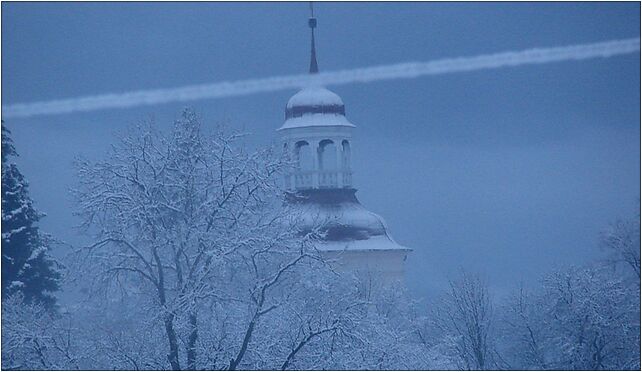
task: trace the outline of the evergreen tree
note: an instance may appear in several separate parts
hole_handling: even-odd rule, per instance
[[[21,292],[26,302],[37,302],[41,303],[50,309],[54,308],[56,300],[51,293],[59,289],[60,274],[55,266],[55,262],[47,254],[47,238],[39,231],[37,223],[43,215],[34,209],[32,201],[28,193],[28,183],[15,164],[8,162],[10,156],[18,156],[10,136],[10,131],[6,129],[3,121],[1,131],[2,191],[2,268],[1,273],[2,299],[16,292]]]

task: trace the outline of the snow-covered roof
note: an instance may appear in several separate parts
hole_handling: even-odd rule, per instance
[[[323,87],[308,87],[303,89],[290,98],[287,104],[287,108],[306,106],[326,106],[337,105],[342,106],[344,104],[341,98],[335,93]]]
[[[344,226],[361,231],[367,231],[369,235],[376,234],[384,234],[386,225],[382,217],[374,213],[369,211],[360,204],[353,202],[342,202],[336,204],[311,202],[309,203],[302,203],[297,206],[297,216],[302,224],[310,227],[322,224],[333,226]]]
[[[315,87],[307,87],[296,93],[288,102],[286,108],[286,122],[277,130],[308,127],[327,127],[331,126],[348,127],[356,127],[345,118],[345,107],[343,101],[338,95],[323,87],[313,86]]]
[[[390,239],[385,235],[381,235],[377,236],[374,236],[364,240],[334,241],[323,241],[316,244],[316,248],[321,251],[398,251],[411,251],[411,249],[402,246]]]
[[[307,114],[302,116],[289,118],[284,123],[278,130],[297,128],[305,127],[334,126],[355,127],[355,125],[349,122],[345,116],[337,114]]]
[[[368,210],[360,204],[355,195],[356,189],[334,189],[332,190],[311,190],[301,191],[302,195],[299,199],[292,199],[292,214],[298,221],[304,232],[319,226],[327,234],[317,248],[323,250],[411,250],[400,245],[390,236],[386,223],[382,217]]]

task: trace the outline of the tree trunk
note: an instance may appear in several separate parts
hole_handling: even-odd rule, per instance
[[[170,349],[168,357],[172,370],[180,370],[179,357],[179,352],[177,338],[173,322],[174,318],[174,314],[168,311],[166,307],[166,298],[164,282],[164,275],[162,263],[156,249],[152,249],[153,256],[157,266],[158,274],[158,284],[157,286],[160,304],[166,313],[164,317],[164,323]]]
[[[168,357],[172,370],[181,370],[178,357],[178,344],[176,335],[173,324],[174,314],[167,314],[165,318],[165,325],[166,333],[168,338],[170,353],[169,351]]]
[[[235,370],[245,354],[253,332],[257,316],[255,315],[249,325],[244,338],[241,348],[238,353],[236,358],[232,359],[229,366],[228,370]]]
[[[190,328],[190,332],[188,340],[187,351],[187,370],[196,370],[196,342],[198,337],[197,326],[197,315],[195,311],[189,315]]]
[[[281,368],[282,371],[285,371],[294,357],[313,336],[314,335],[310,335],[299,343],[296,348],[291,351],[282,365]]]

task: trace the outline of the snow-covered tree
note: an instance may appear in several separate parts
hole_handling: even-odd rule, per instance
[[[603,267],[594,266],[582,268],[571,268],[552,273],[545,278],[542,290],[529,293],[522,289],[507,305],[504,320],[504,354],[512,369],[605,370],[640,370],[640,301],[638,286],[627,286],[624,281]]]
[[[59,288],[60,274],[57,270],[56,263],[48,254],[48,237],[40,232],[37,223],[43,215],[34,209],[33,204],[28,192],[28,183],[15,164],[9,161],[11,157],[17,156],[9,131],[2,122],[2,279],[2,291],[3,299],[17,292],[21,292],[26,302],[40,302],[51,310],[55,305],[55,297],[51,294]]]
[[[258,357],[257,350],[264,345],[255,342],[262,337],[273,341],[278,332],[273,314],[283,311],[293,315],[292,308],[309,300],[298,284],[304,273],[333,274],[314,248],[315,231],[301,237],[296,225],[297,219],[285,205],[282,190],[277,187],[279,171],[289,163],[266,148],[249,154],[239,143],[240,134],[227,134],[220,128],[206,135],[199,118],[187,109],[168,136],[157,132],[151,123],[141,125],[120,139],[105,161],[91,162],[83,160],[77,163],[81,183],[76,192],[79,213],[89,234],[95,235],[95,243],[76,252],[78,274],[94,280],[92,285],[103,293],[136,293],[147,298],[148,317],[162,319],[169,368],[208,368],[215,369],[260,368],[265,365]],[[331,331],[313,327],[308,329],[301,349],[318,334],[324,334]],[[283,326],[300,327],[299,322],[311,321],[317,314],[302,314]],[[336,317],[323,320],[334,332],[345,315],[339,310]],[[279,362],[278,367],[291,363],[295,354],[290,349]]]
[[[77,335],[73,327],[74,322],[66,315],[57,314],[52,312],[40,302],[25,302],[25,297],[20,291],[3,299],[2,308],[2,370],[57,370],[80,369],[79,356],[83,354],[76,349]]]
[[[628,220],[620,220],[613,224],[601,234],[601,246],[608,254],[608,261],[616,266],[621,266],[631,271],[638,284],[640,277],[640,214]]]
[[[500,326],[502,349],[501,353],[506,359],[509,367],[513,369],[524,369],[528,370],[535,369],[544,370],[552,368],[546,354],[547,340],[542,324],[546,322],[546,317],[538,303],[543,300],[527,290],[522,284],[519,289],[502,304]]]
[[[58,313],[51,313],[40,303],[26,303],[21,293],[17,293],[3,300],[2,313],[2,369],[7,370],[164,370],[167,364],[166,351],[162,342],[163,338],[162,329],[158,325],[163,323],[161,319],[149,317],[144,299],[137,296],[111,296],[110,301],[82,301],[67,307],[63,306]]]
[[[458,278],[449,282],[449,289],[436,305],[433,310],[431,324],[434,333],[431,338],[436,338],[446,356],[457,364],[458,369],[475,370],[496,369],[498,365],[493,337],[494,316],[492,304],[488,287],[485,281],[479,276],[462,271]]]

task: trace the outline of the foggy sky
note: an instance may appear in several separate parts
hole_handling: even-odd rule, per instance
[[[613,58],[472,72],[424,78],[330,87],[345,100],[347,117],[358,126],[353,151],[354,181],[362,204],[385,218],[396,241],[415,250],[407,260],[408,285],[420,297],[439,287],[461,267],[483,273],[500,294],[522,280],[528,282],[561,265],[584,262],[599,257],[597,239],[599,231],[618,218],[628,218],[640,209],[640,56],[633,54]],[[2,105],[110,92],[171,87],[215,81],[245,79],[306,72],[308,60],[307,3],[2,3]],[[318,57],[321,71],[481,54],[637,37],[641,33],[638,3],[320,3],[316,4]],[[75,245],[86,241],[71,228],[76,222],[68,190],[76,179],[70,163],[77,154],[98,160],[114,140],[111,134],[152,115],[160,126],[168,129],[184,104],[168,104],[138,108],[6,120],[20,156],[16,161],[30,183],[35,206],[48,215],[40,224],[44,230]],[[264,145],[278,140],[275,130],[283,123],[283,108],[295,90],[189,103],[210,124],[223,120],[253,133],[252,145]]]

